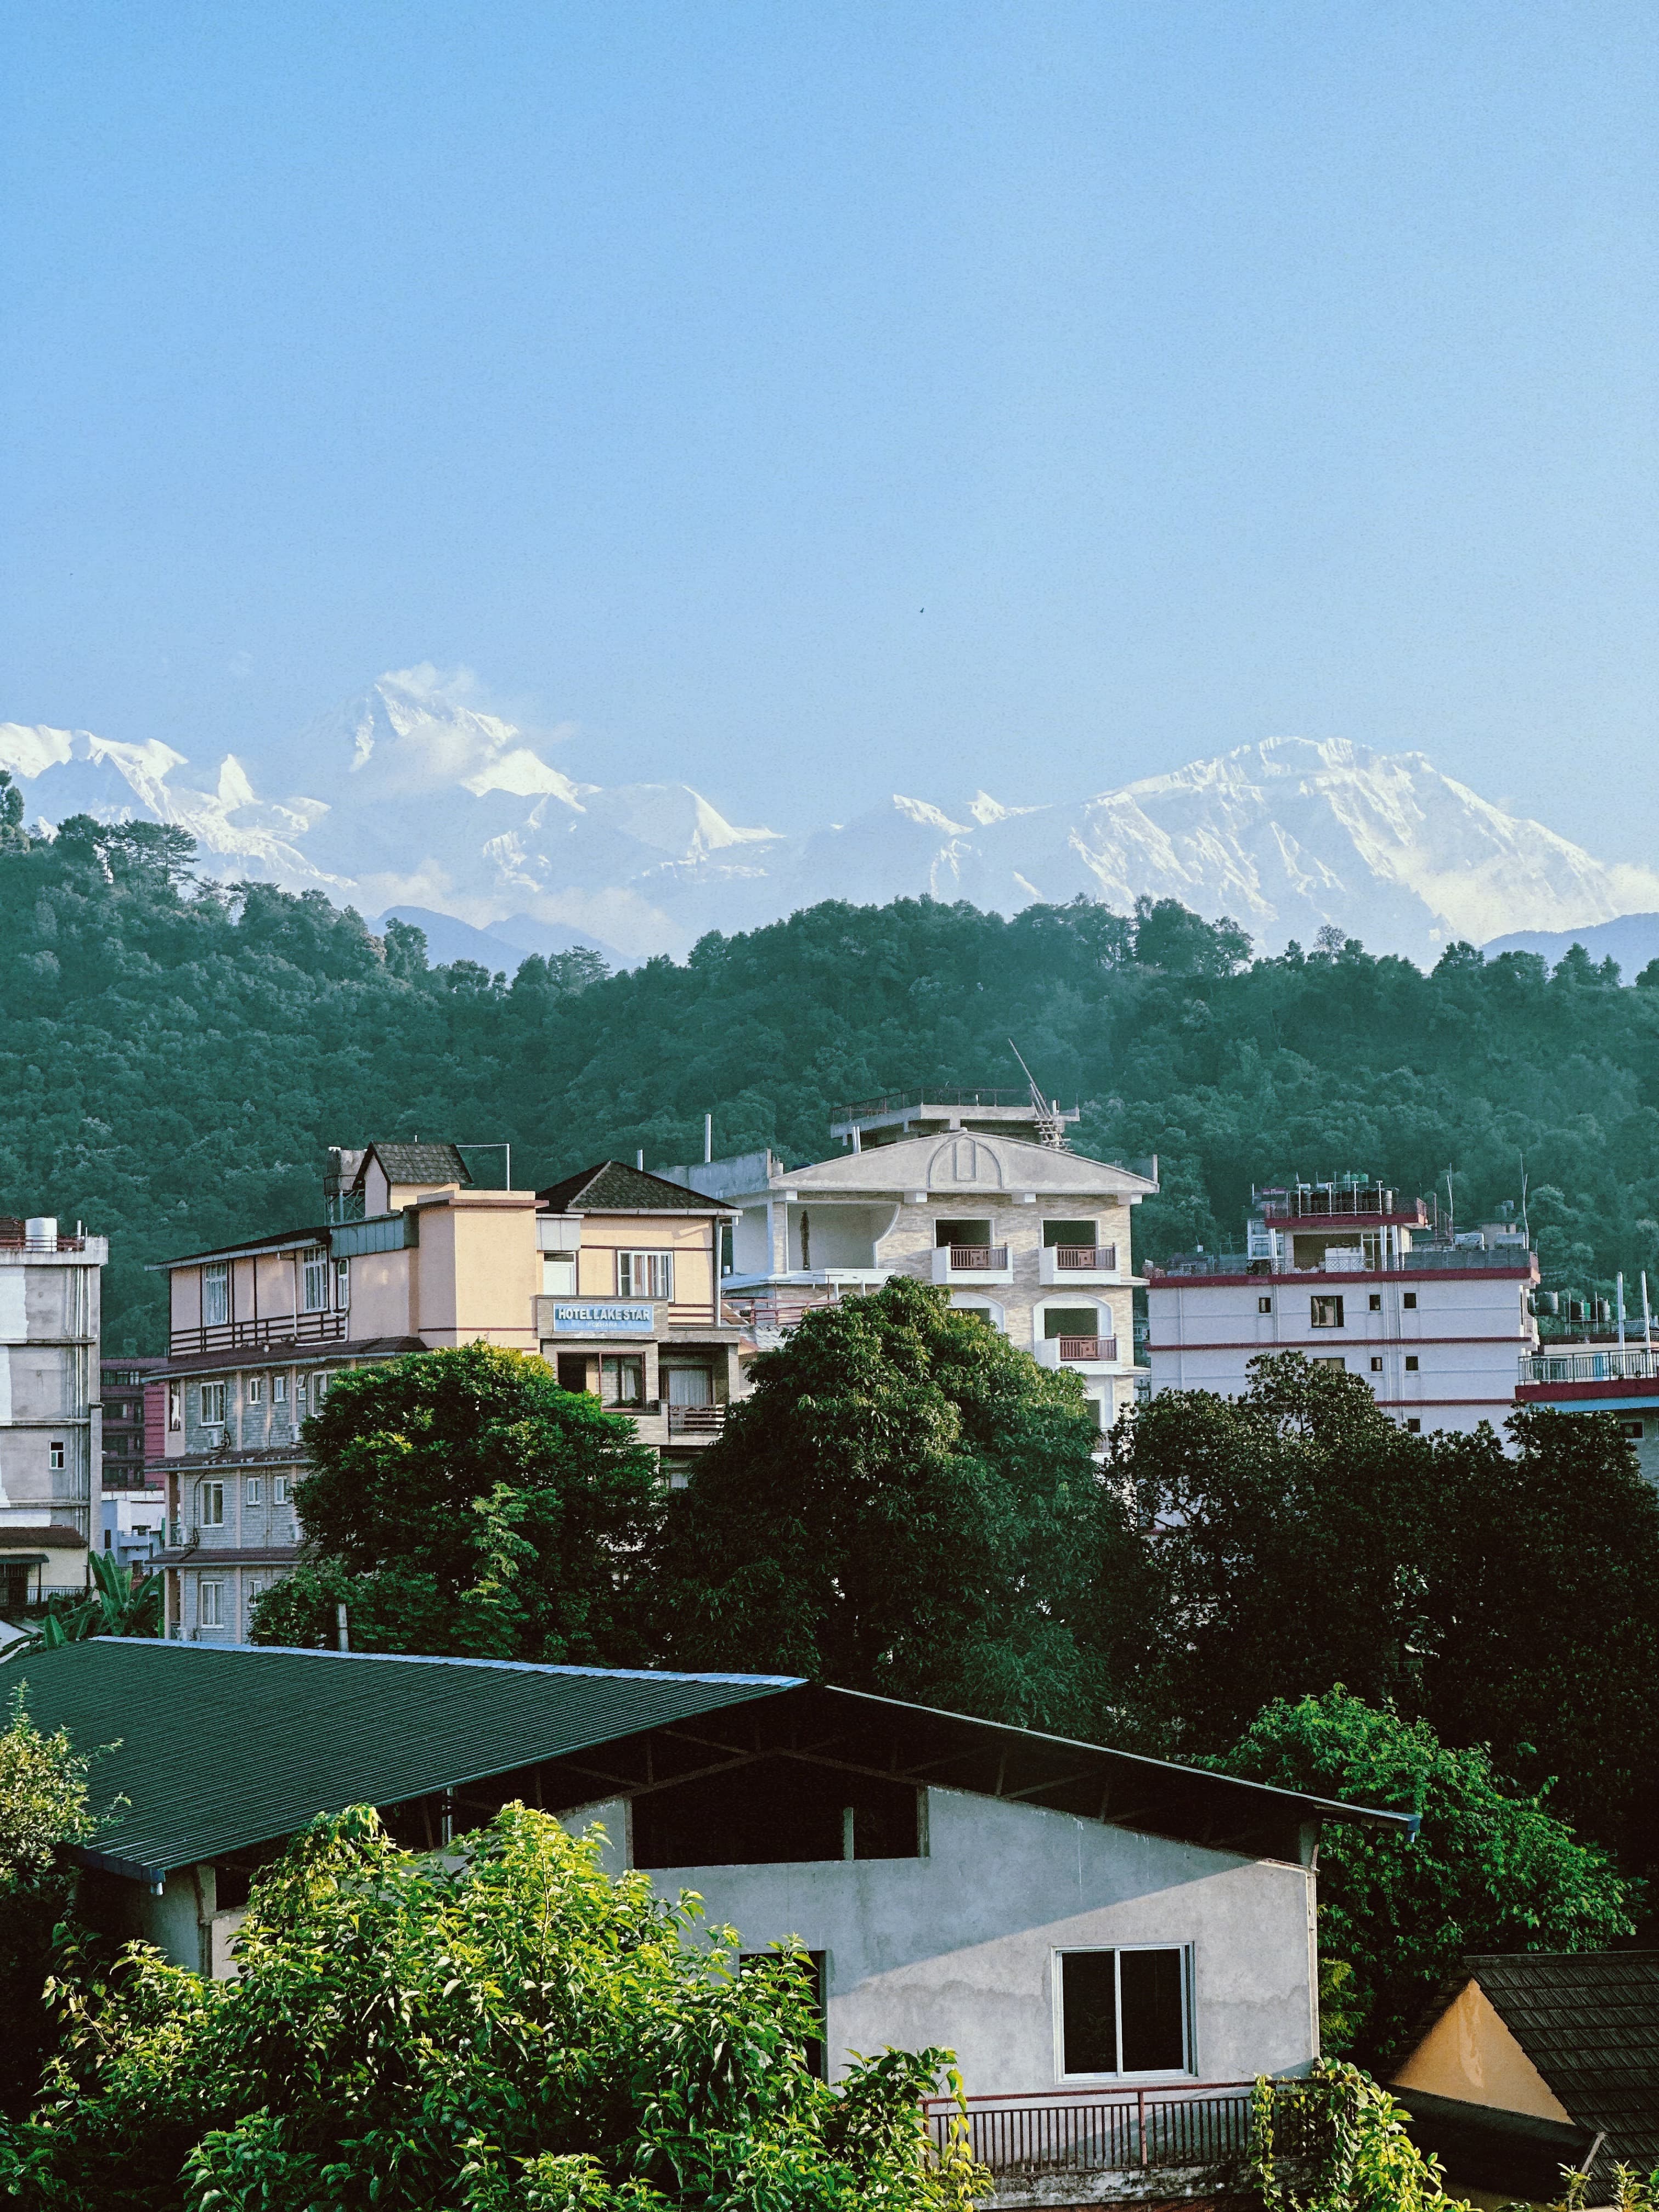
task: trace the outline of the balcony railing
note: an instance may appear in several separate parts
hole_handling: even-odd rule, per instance
[[[694,1405],[671,1405],[667,1407],[669,1436],[714,1436],[721,1431],[728,1408],[723,1404]]]
[[[1570,1352],[1547,1352],[1519,1358],[1519,1382],[1523,1384],[1565,1383],[1610,1381],[1648,1381],[1659,1379],[1659,1348],[1650,1349],[1644,1346],[1613,1347]]]
[[[43,1254],[84,1251],[86,1242],[85,1237],[54,1235],[49,1237],[30,1236],[23,1221],[12,1218],[0,1218],[0,1249]]]
[[[173,1358],[215,1352],[253,1349],[282,1343],[315,1344],[344,1340],[348,1333],[349,1314],[336,1310],[311,1313],[290,1314],[175,1329],[171,1332],[171,1351]]]
[[[1115,1246],[1090,1247],[1061,1244],[1049,1248],[1052,1254],[1053,1264],[1057,1272],[1115,1272],[1118,1264]]]
[[[1060,1360],[1086,1363],[1115,1362],[1117,1357],[1116,1340],[1096,1335],[1060,1335],[1057,1340]]]
[[[1114,2173],[1133,2174],[1148,2168],[1215,2169],[1237,2164],[1249,2146],[1252,2084],[1227,2083],[1187,2087],[1113,2090],[1099,2088],[967,2099],[967,2132],[973,2157],[990,2170],[999,2185],[998,2195],[1024,2184]],[[943,2149],[960,2118],[954,2100],[932,2099],[926,2104],[927,2126],[936,2145]],[[1276,2148],[1289,2148],[1278,2128]],[[1051,2189],[1042,2190],[1042,2201],[1051,2201]]]
[[[1401,1201],[1395,1188],[1373,1185],[1324,1185],[1284,1189],[1262,1189],[1254,1194],[1264,1218],[1273,1221],[1386,1216],[1409,1223],[1427,1223],[1429,1216],[1422,1198]]]
[[[1009,1267],[1008,1247],[1002,1245],[970,1246],[952,1245],[948,1247],[948,1264],[952,1273],[969,1273],[1005,1271]]]
[[[1504,1250],[1436,1245],[1413,1249],[1389,1261],[1362,1254],[1350,1261],[1330,1255],[1322,1267],[1298,1267],[1288,1258],[1254,1257],[1244,1252],[1175,1255],[1164,1265],[1148,1264],[1148,1279],[1200,1279],[1245,1273],[1316,1279],[1322,1277],[1434,1273],[1528,1273],[1533,1266],[1533,1255],[1524,1249]]]

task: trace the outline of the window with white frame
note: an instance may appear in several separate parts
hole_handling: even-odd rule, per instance
[[[617,1255],[617,1294],[623,1297],[672,1301],[673,1295],[673,1255],[667,1251],[618,1251]]]
[[[183,1428],[183,1407],[182,1382],[170,1381],[167,1385],[167,1425],[169,1431],[179,1431]]]
[[[204,1425],[223,1426],[226,1418],[226,1386],[224,1381],[204,1382],[201,1387],[201,1419]]]
[[[218,1580],[203,1579],[198,1583],[198,1625],[204,1628],[219,1628],[224,1626],[224,1583]]]
[[[288,1378],[286,1374],[277,1374],[272,1377],[272,1391],[273,1403],[286,1403],[288,1394]]]
[[[1192,2001],[1192,1956],[1189,1946],[1134,1946],[1057,1952],[1054,1958],[1057,2070],[1062,2079],[1188,2074],[1193,2070]]]
[[[219,1326],[229,1322],[229,1269],[228,1262],[221,1261],[204,1265],[202,1273],[202,1308],[204,1326]]]
[[[198,1506],[199,1525],[204,1528],[219,1528],[225,1525],[224,1500],[225,1486],[222,1480],[204,1480],[198,1485]]]
[[[245,1502],[247,1505],[257,1507],[262,1503],[262,1480],[259,1476],[252,1475],[245,1478]]]
[[[54,1470],[63,1470],[65,1465],[65,1444],[64,1441],[55,1439],[49,1442],[49,1467]]]
[[[250,1404],[259,1404],[263,1401],[264,1386],[263,1378],[257,1376],[250,1376],[247,1380],[246,1390],[247,1401]]]
[[[284,1505],[289,1501],[289,1478],[279,1475],[273,1478],[272,1492],[272,1502],[274,1505]]]
[[[349,1311],[350,1301],[350,1261],[349,1258],[337,1258],[333,1262],[336,1310]]]
[[[301,1305],[302,1312],[313,1313],[326,1310],[328,1304],[328,1256],[321,1247],[312,1247],[301,1252],[300,1263]]]

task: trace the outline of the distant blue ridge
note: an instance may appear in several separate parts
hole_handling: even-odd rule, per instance
[[[434,967],[463,960],[474,962],[493,972],[504,969],[510,975],[531,955],[546,956],[577,948],[595,949],[616,969],[632,964],[615,948],[567,925],[546,923],[527,915],[517,915],[481,929],[445,913],[413,905],[399,905],[368,921],[368,927],[374,934],[383,934],[386,922],[394,919],[422,930],[427,939],[428,963]]]
[[[1620,966],[1625,983],[1632,983],[1643,968],[1659,956],[1659,912],[1623,915],[1602,923],[1573,930],[1543,932],[1519,932],[1493,939],[1480,948],[1489,959],[1508,951],[1522,951],[1540,954],[1553,965],[1576,944],[1582,945],[1592,961],[1598,963],[1610,956]]]

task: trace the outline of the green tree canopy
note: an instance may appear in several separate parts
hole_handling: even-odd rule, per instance
[[[312,1468],[297,1493],[308,1550],[301,1571],[263,1595],[257,1613],[258,1641],[332,1644],[338,1603],[348,1605],[352,1643],[359,1649],[535,1659],[559,1663],[632,1664],[640,1656],[630,1576],[657,1510],[655,1455],[637,1444],[631,1421],[605,1412],[592,1397],[562,1390],[544,1360],[480,1343],[392,1359],[341,1374],[302,1433]]]
[[[1353,1802],[1419,1813],[1423,1828],[1414,1843],[1354,1825],[1331,1824],[1321,1842],[1318,1924],[1322,1960],[1349,1970],[1329,1984],[1337,2002],[1326,2020],[1330,2044],[1375,2068],[1395,2057],[1425,1998],[1467,1952],[1605,1948],[1634,1932],[1627,1890],[1602,1852],[1579,1841],[1540,1798],[1510,1796],[1500,1787],[1484,1748],[1449,1749],[1428,1725],[1368,1705],[1338,1685],[1322,1696],[1271,1703],[1218,1765],[1251,1779]]]
[[[1109,1672],[1112,1627],[1132,1613],[1136,1554],[1120,1505],[1101,1482],[1093,1456],[1101,1437],[1075,1376],[1046,1370],[934,1289],[897,1277],[878,1291],[811,1313],[782,1347],[756,1360],[754,1395],[733,1408],[690,1487],[671,1498],[653,1577],[653,1614],[659,1647],[674,1664],[775,1668],[1041,1728],[1081,1729],[1098,1717]]]
[[[99,1825],[90,1805],[90,1756],[76,1752],[65,1730],[44,1735],[28,1717],[26,1681],[19,1681],[9,1698],[7,1726],[0,1733],[0,2112],[19,2111],[34,2089],[52,2025],[43,2002],[54,1927],[70,1908],[73,1877],[63,1857],[64,1846],[88,1840]]]
[[[240,1979],[210,1983],[135,1945],[106,1981],[70,1972],[58,1990],[67,2032],[34,2115],[0,2139],[0,2180],[40,2212],[219,2212],[232,2203],[278,2212],[375,2204],[456,2208],[456,2212],[753,2212],[769,2205],[815,2212],[969,2212],[976,2174],[963,2159],[935,2164],[924,2148],[917,2104],[949,2059],[935,2051],[858,2063],[839,2095],[809,2073],[805,2047],[819,2028],[801,1968],[789,1955],[739,1972],[729,1929],[700,1941],[691,1905],[659,1901],[644,1875],[605,1876],[592,1841],[574,1842],[551,1817],[514,1805],[442,1859],[407,1857],[389,1844],[370,1808],[318,1820],[260,1880],[240,1941]]]

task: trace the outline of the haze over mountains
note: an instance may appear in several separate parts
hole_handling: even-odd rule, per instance
[[[732,823],[689,784],[585,782],[551,764],[552,745],[471,704],[470,681],[422,667],[386,674],[359,697],[315,721],[274,760],[253,767],[233,752],[206,769],[163,744],[132,744],[85,731],[0,724],[0,760],[22,783],[30,819],[53,824],[72,812],[176,823],[196,836],[206,872],[321,889],[371,917],[420,908],[485,932],[503,952],[594,941],[630,959],[684,951],[708,928],[746,929],[829,896],[872,902],[921,892],[1004,912],[1084,892],[1126,911],[1139,894],[1176,896],[1210,919],[1230,913],[1270,952],[1333,922],[1371,948],[1431,963],[1447,940],[1580,929],[1659,907],[1659,875],[1644,866],[1601,860],[1537,823],[1509,815],[1413,752],[1382,754],[1339,739],[1268,738],[1167,773],[1055,805],[1014,807],[982,791],[945,805],[900,793],[843,823],[803,833]]]

